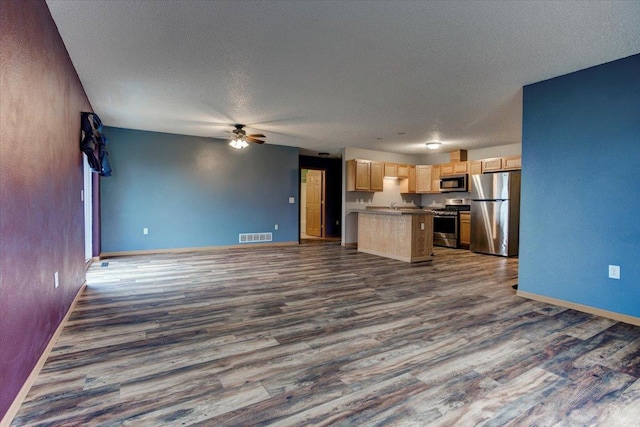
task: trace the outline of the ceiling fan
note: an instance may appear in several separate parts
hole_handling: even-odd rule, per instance
[[[244,129],[245,125],[239,124],[235,124],[235,129],[228,133],[231,133],[231,139],[229,143],[233,148],[240,149],[246,148],[249,145],[248,142],[259,144],[264,144],[265,141],[257,138],[266,138],[266,136],[262,134],[253,134],[247,135]]]

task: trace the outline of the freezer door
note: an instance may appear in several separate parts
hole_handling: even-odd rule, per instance
[[[484,200],[505,199],[509,199],[510,182],[511,174],[507,172],[502,173],[496,173],[472,175],[472,183],[471,200]]]
[[[509,256],[509,200],[497,201],[479,201],[473,200],[471,206],[471,236],[470,251],[505,256]]]

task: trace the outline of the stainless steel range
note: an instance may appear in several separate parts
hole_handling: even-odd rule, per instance
[[[445,199],[444,207],[440,209],[431,209],[434,216],[434,245],[455,248],[459,248],[459,211],[470,211],[470,199],[455,198],[453,199]]]

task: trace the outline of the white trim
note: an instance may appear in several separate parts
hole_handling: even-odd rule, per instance
[[[93,174],[89,165],[86,155],[82,154],[83,162],[83,193],[84,215],[84,228],[85,262],[89,262],[92,258],[92,220],[93,216],[92,205],[92,182]]]

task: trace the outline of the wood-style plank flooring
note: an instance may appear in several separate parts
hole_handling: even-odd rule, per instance
[[[517,260],[476,254],[467,251],[437,248],[433,262],[410,264],[361,253],[333,242],[319,242],[290,247],[250,248],[107,259],[107,268],[96,262],[88,272],[88,287],[12,425],[251,426],[268,425],[433,426],[534,426],[632,426],[640,423],[640,328],[610,320],[517,297],[512,287],[517,281]]]

